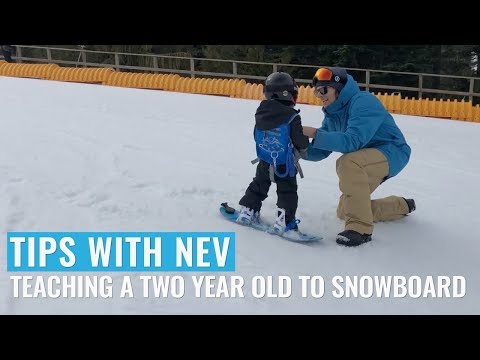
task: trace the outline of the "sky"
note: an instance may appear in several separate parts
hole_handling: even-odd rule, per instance
[[[431,118],[392,114],[412,149],[411,159],[404,171],[378,188],[372,198],[396,195],[416,199],[417,211],[401,220],[375,225],[373,241],[356,248],[346,248],[336,244],[335,237],[343,228],[343,222],[336,218],[336,206],[340,195],[335,167],[337,153],[320,162],[301,162],[305,177],[298,180],[300,230],[324,236],[323,241],[308,245],[295,243],[225,221],[219,214],[219,203],[226,202],[236,206],[255,174],[255,167],[249,162],[256,156],[252,133],[258,101],[222,97],[18,78],[0,77],[1,117],[0,190],[0,314],[255,314],[480,314],[479,228],[480,178],[480,124]],[[114,290],[112,297],[64,298],[13,296],[12,272],[7,272],[7,232],[125,232],[140,231],[163,232],[235,232],[235,272],[169,272],[143,273],[133,272],[89,273],[23,273],[29,277],[110,275],[116,290],[125,276],[131,276],[135,297],[122,297]],[[144,295],[140,275],[184,280],[185,288],[181,297]],[[406,279],[410,285],[405,296],[390,291],[388,296],[367,290],[381,279],[387,281]],[[304,125],[319,127],[324,117],[320,106],[298,104]],[[192,276],[215,276],[210,292],[219,296],[208,297],[205,289],[196,295]],[[262,208],[262,217],[267,221],[274,221],[276,194],[274,184]],[[241,295],[227,286],[234,277],[244,281]],[[358,282],[357,292],[346,293],[347,281]],[[256,286],[264,281],[271,286],[264,296]],[[451,281],[446,293],[438,284],[443,281]],[[316,279],[302,284],[301,278]]]

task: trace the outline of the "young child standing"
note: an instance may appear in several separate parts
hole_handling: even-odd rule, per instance
[[[298,203],[297,184],[296,176],[299,170],[298,160],[306,155],[306,151],[309,145],[309,138],[304,135],[299,110],[294,109],[298,94],[298,87],[292,76],[284,72],[274,72],[267,77],[263,90],[265,99],[260,104],[256,112],[254,134],[258,159],[255,177],[239,202],[242,207],[236,222],[248,225],[255,221],[259,221],[260,211],[263,202],[267,197],[272,182],[276,182],[277,190],[277,215],[273,230],[280,234],[292,230],[298,230],[299,220],[295,218]]]

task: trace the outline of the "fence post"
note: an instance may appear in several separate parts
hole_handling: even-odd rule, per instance
[[[273,72],[277,72],[278,70],[277,71],[278,67],[277,64],[274,64],[273,67]]]
[[[423,90],[423,75],[421,74],[419,74],[419,99],[422,99],[423,93],[422,88]]]
[[[120,64],[120,61],[118,53],[115,53],[114,58],[115,56],[115,63],[116,69],[117,71],[121,71],[120,66],[119,68]]]
[[[22,48],[20,47],[16,47],[16,62],[21,63],[22,63]]]
[[[51,49],[49,48],[46,49],[47,57],[48,61],[51,62],[52,58],[51,53]]]
[[[370,86],[370,70],[366,70],[366,81],[365,79],[366,87],[366,91],[369,92]]]
[[[192,57],[190,60],[190,64],[191,78],[195,78],[195,71],[194,60]]]
[[[232,63],[233,67],[233,73],[234,77],[237,77],[237,63],[235,62]]]
[[[470,79],[469,94],[469,100],[473,105],[473,99],[474,87],[474,83],[475,79],[473,78]]]

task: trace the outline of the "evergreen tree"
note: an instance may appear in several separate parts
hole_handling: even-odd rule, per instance
[[[265,62],[265,45],[204,45],[202,48],[202,52],[205,57],[206,58],[245,61],[258,62]],[[267,65],[258,65],[237,63],[237,74],[243,75],[266,76],[270,71],[271,67]],[[233,67],[232,63],[218,63],[202,61],[200,67],[202,71],[221,72],[227,74],[233,74]]]
[[[86,47],[90,50],[124,53],[119,56],[120,65],[146,67],[153,67],[153,62],[151,57],[135,55],[127,55],[130,54],[152,54],[152,45],[90,45]],[[95,62],[107,64],[115,64],[115,56],[112,54],[101,55],[103,54],[88,54],[88,62]],[[92,58],[96,61],[91,61]],[[134,71],[133,69],[128,71]]]

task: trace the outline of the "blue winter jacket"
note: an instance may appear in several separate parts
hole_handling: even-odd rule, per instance
[[[348,79],[337,100],[322,110],[325,115],[321,128],[317,130],[316,138],[309,146],[306,160],[315,161],[323,160],[333,152],[350,153],[365,148],[375,148],[382,152],[388,160],[389,168],[389,178],[397,175],[406,165],[410,159],[411,150],[399,128],[390,114],[373,94],[360,90],[357,83],[349,74]]]

